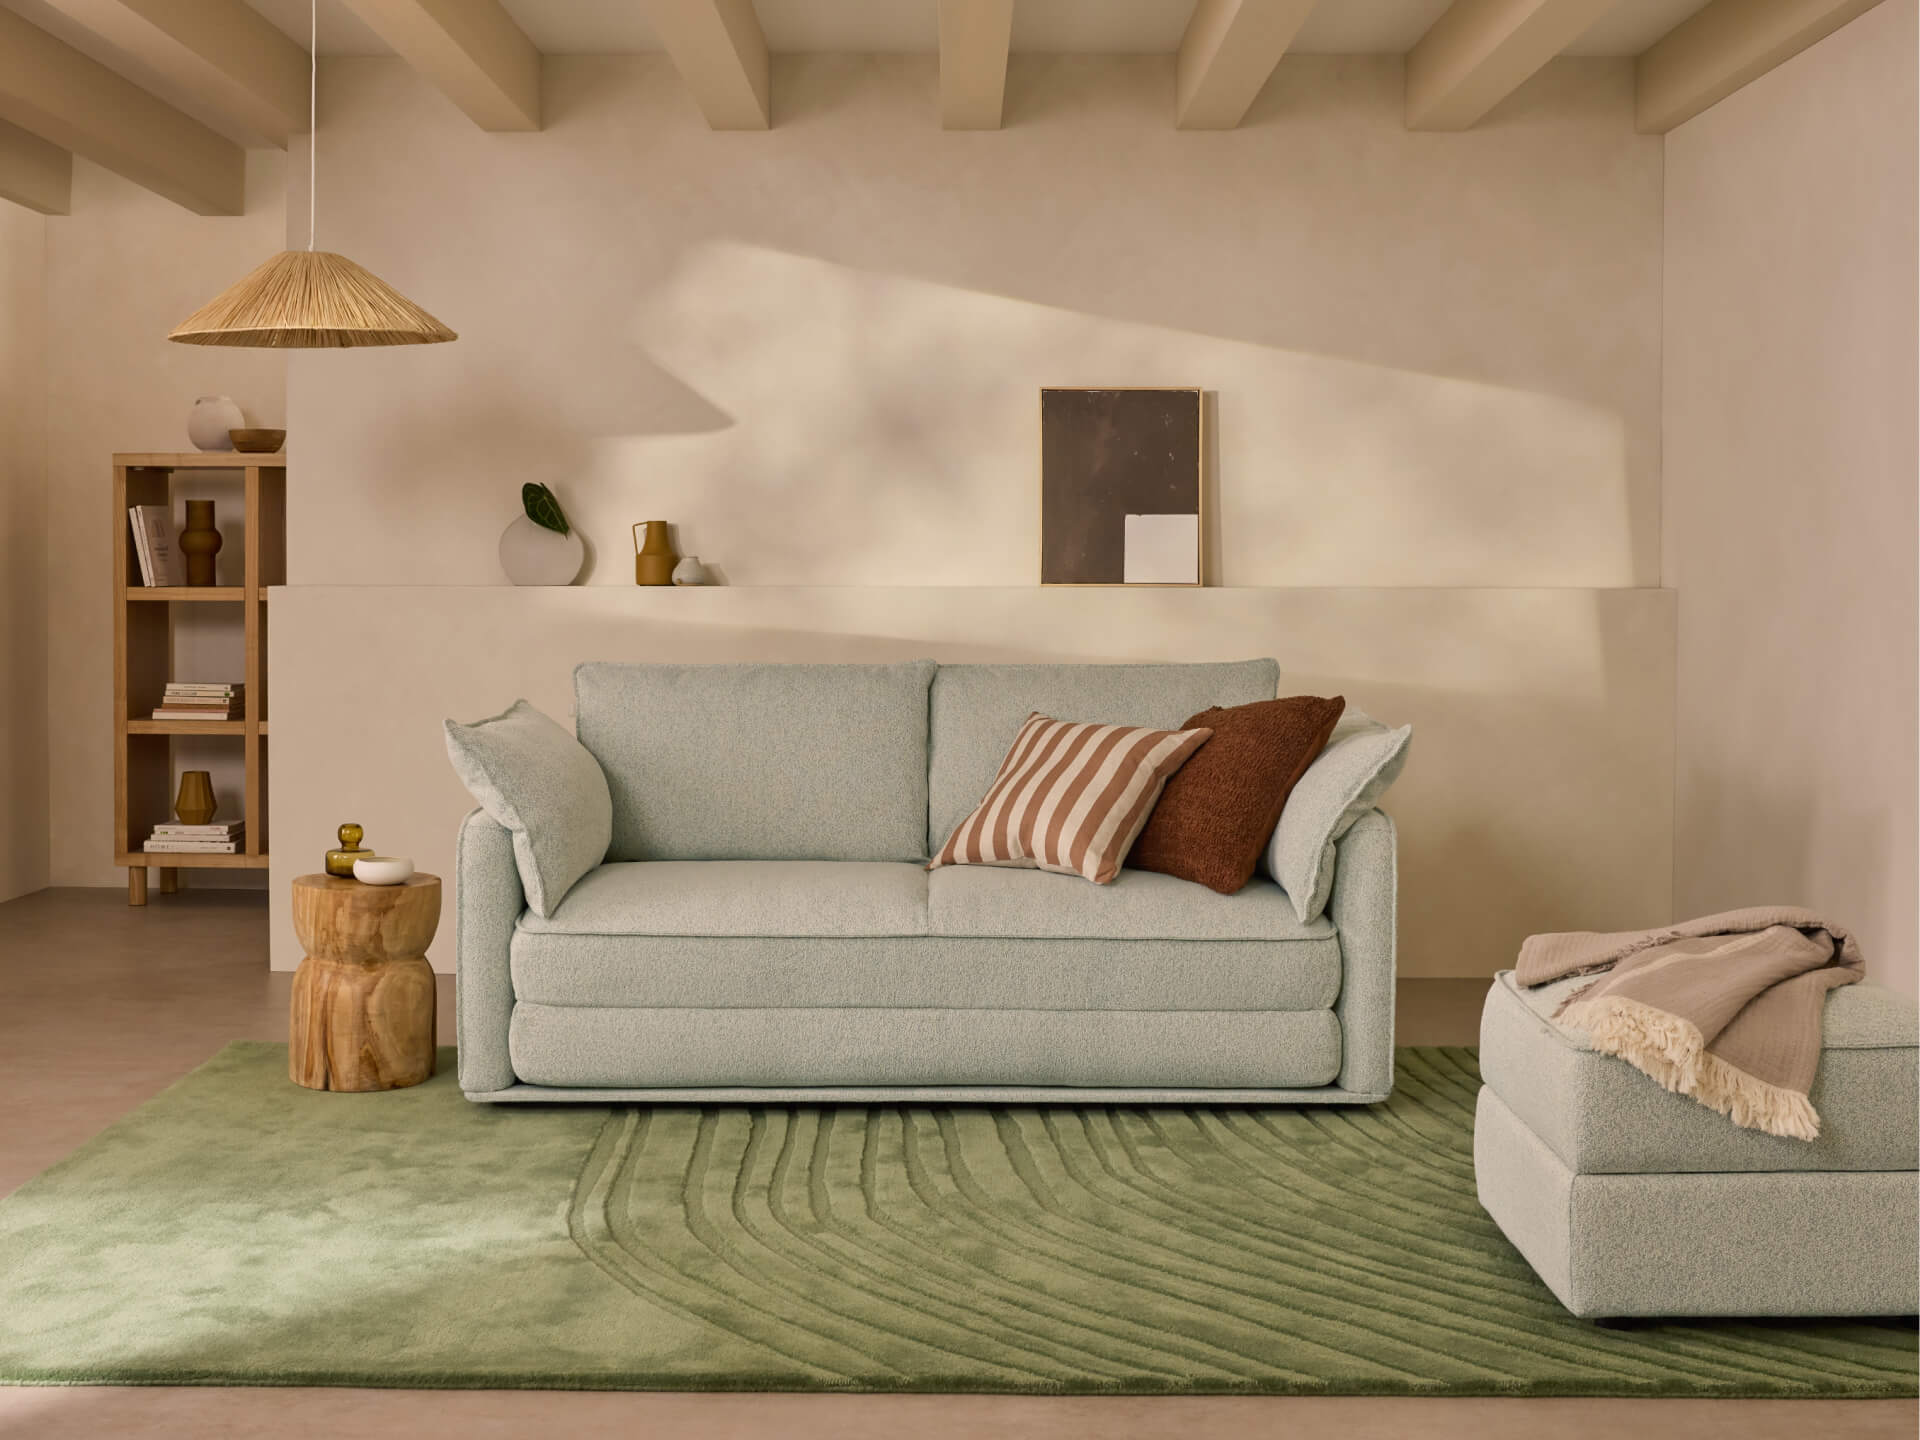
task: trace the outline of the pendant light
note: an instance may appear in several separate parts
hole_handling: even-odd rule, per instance
[[[264,348],[335,348],[439,343],[456,339],[456,333],[345,256],[314,249],[317,152],[317,0],[310,0],[309,244],[305,251],[283,250],[189,317],[171,332],[169,340],[190,344]]]

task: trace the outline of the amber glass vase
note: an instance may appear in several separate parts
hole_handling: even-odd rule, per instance
[[[190,500],[186,501],[186,525],[179,538],[180,548],[186,559],[187,580],[188,586],[207,587],[214,585],[216,572],[215,556],[223,544],[223,537],[214,525],[214,502],[210,500]]]

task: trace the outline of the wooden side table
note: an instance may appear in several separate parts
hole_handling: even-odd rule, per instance
[[[424,953],[438,929],[442,884],[437,876],[418,873],[399,886],[374,886],[321,873],[297,877],[292,888],[293,923],[306,955],[293,980],[290,1013],[290,1078],[311,1089],[362,1092],[413,1086],[434,1075],[436,1036],[435,980]]]

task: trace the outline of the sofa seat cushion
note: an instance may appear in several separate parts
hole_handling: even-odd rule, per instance
[[[514,1008],[508,1041],[515,1074],[523,1084],[568,1087],[681,1087],[852,1085],[918,1086],[951,1085],[1287,1089],[1325,1086],[1338,1075],[1343,1041],[1338,1020],[1327,1010],[1271,1012],[1170,1012],[865,1008],[623,1008],[559,1007],[522,1002]]]
[[[1585,983],[1579,976],[1527,991],[1506,970],[1497,976],[1483,1010],[1480,1057],[1483,1080],[1530,1130],[1576,1174],[1795,1171],[1911,1171],[1920,1157],[1920,1030],[1913,1001],[1867,982],[1831,991],[1824,1014],[1822,1060],[1810,1098],[1821,1119],[1821,1135],[1813,1143],[1744,1129],[1686,1096],[1669,1092],[1626,1062],[1592,1050],[1584,1031],[1552,1019],[1565,994]]]
[[[516,1002],[582,1007],[825,1007],[1170,1011],[1294,1011],[1327,1009],[1339,995],[1342,963],[1332,941],[1284,944],[1244,941],[959,938],[953,937],[747,937],[566,934],[523,927],[511,941],[511,972]]]
[[[604,863],[581,880],[548,918],[526,913],[519,927],[529,933],[580,936],[759,936],[802,937],[915,936],[927,933],[927,875],[921,865],[910,863],[803,861],[653,861]]]
[[[1068,938],[1275,941],[1337,949],[1332,925],[1325,916],[1305,923],[1298,920],[1285,893],[1270,880],[1256,879],[1235,895],[1222,895],[1205,887],[1161,873],[1123,869],[1109,886],[1091,886],[1067,876],[1031,870],[976,866],[937,869],[927,877],[928,934],[1009,938]]]

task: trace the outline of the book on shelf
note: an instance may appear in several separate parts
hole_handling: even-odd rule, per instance
[[[199,839],[230,839],[240,834],[244,829],[244,821],[231,821],[195,825],[178,822],[164,823],[154,826],[151,835],[155,838]]]
[[[184,840],[162,837],[148,839],[143,846],[144,853],[215,854],[239,854],[240,850],[239,841],[197,840]]]
[[[152,718],[158,720],[199,721],[231,721],[244,719],[244,707],[184,707],[163,705],[152,712]]]
[[[129,519],[133,546],[142,584],[149,587],[153,585],[153,568],[140,515],[140,508],[136,506],[129,509]]]
[[[244,685],[239,683],[225,684],[182,682],[167,682],[164,693],[167,698],[233,698],[244,694]]]
[[[184,559],[178,552],[170,506],[161,505],[140,505],[131,507],[128,514],[145,587],[185,585]]]

